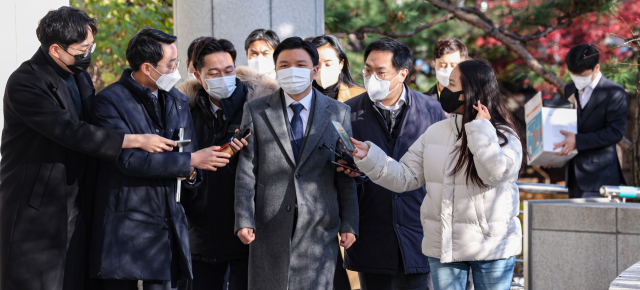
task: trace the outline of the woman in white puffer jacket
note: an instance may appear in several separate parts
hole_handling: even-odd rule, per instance
[[[450,83],[441,93],[440,100],[444,110],[451,114],[450,119],[441,121],[431,126],[398,162],[387,156],[381,149],[371,142],[361,142],[351,138],[357,148],[354,154],[358,166],[372,181],[392,191],[400,192],[411,191],[426,184],[427,194],[421,206],[421,218],[424,234],[421,251],[428,257],[435,289],[465,289],[468,273],[471,268],[475,290],[492,289],[509,289],[515,264],[515,256],[522,251],[522,232],[519,218],[519,192],[516,183],[523,159],[524,148],[511,117],[500,97],[495,73],[487,62],[479,60],[469,60],[459,64],[451,73]]]

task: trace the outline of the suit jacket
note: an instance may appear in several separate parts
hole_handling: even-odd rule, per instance
[[[248,140],[249,145],[241,149],[236,178],[235,231],[245,228],[254,228],[256,239],[250,244],[249,263],[249,289],[332,289],[336,258],[338,252],[337,233],[358,233],[358,210],[355,181],[344,174],[335,171],[335,166],[329,162],[337,160],[332,152],[319,148],[323,143],[331,147],[337,146],[339,136],[330,121],[336,121],[341,123],[347,132],[351,135],[350,110],[348,106],[327,97],[314,90],[312,106],[299,159],[296,164],[291,145],[289,122],[285,110],[283,90],[279,89],[271,95],[250,101],[245,104],[242,125],[251,127],[253,133]],[[297,222],[293,224],[297,205]]]
[[[9,78],[4,95],[4,126],[1,145],[2,159],[0,170],[0,268],[0,289],[41,290],[62,290],[65,274],[73,276],[74,285],[66,284],[65,289],[76,289],[82,286],[86,264],[85,234],[88,230],[84,221],[90,219],[87,206],[92,204],[94,168],[93,156],[114,164],[120,154],[124,137],[123,133],[96,127],[80,120],[71,97],[62,80],[48,61],[44,52],[39,48],[32,58],[21,65]],[[83,116],[90,116],[90,104],[95,92],[88,72],[83,72],[74,75],[82,100]],[[65,269],[65,263],[75,265],[75,270]],[[76,253],[67,256],[67,249]]]
[[[573,167],[578,187],[584,191],[598,192],[602,185],[619,185],[625,183],[616,151],[616,144],[621,141],[624,136],[628,111],[628,95],[622,86],[602,76],[584,109],[581,109],[579,93],[573,82],[565,86],[565,95],[568,99],[573,93],[578,103],[578,134],[576,134],[576,144],[578,153],[570,162],[567,167],[567,174],[569,174],[569,168]]]
[[[173,152],[151,153],[138,149],[125,149],[116,163],[100,162],[90,261],[90,273],[92,277],[103,279],[144,280],[171,280],[174,273],[171,268],[172,259],[177,260],[182,274],[191,279],[191,259],[186,217],[182,206],[176,202],[176,178],[190,176],[191,152],[197,151],[198,147],[195,132],[187,102],[188,98],[173,87],[169,92],[159,91],[162,118],[158,118],[151,97],[151,90],[138,84],[131,76],[131,69],[125,69],[119,81],[107,87],[98,94],[93,104],[93,122],[99,126],[130,134],[156,134],[171,140],[178,140],[179,129],[184,127],[184,139],[190,139],[191,143],[180,152],[175,147]],[[202,172],[198,170],[196,183],[190,186],[197,186],[202,180]]]
[[[424,186],[404,193],[395,193],[367,179],[358,185],[358,195],[360,218],[360,237],[354,245],[345,251],[345,268],[358,272],[396,275],[398,270],[398,259],[402,260],[405,274],[429,273],[428,258],[422,252],[421,243],[425,235],[434,235],[434,233],[424,233],[420,220],[420,207],[427,193]],[[366,93],[349,100],[345,103],[351,107],[351,119],[354,139],[372,141],[391,157],[398,161],[430,126],[446,118],[439,102],[433,98],[412,90],[405,84],[406,98],[397,138],[390,134],[385,120]]]

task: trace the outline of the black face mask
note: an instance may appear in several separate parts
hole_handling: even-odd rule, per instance
[[[80,73],[87,70],[91,63],[91,53],[89,53],[85,56],[84,54],[77,55],[73,55],[74,59],[74,63],[73,65],[69,65],[65,63],[59,58],[60,61],[67,66],[68,69],[74,74]],[[63,49],[67,54],[72,55],[67,52],[67,51]]]
[[[443,109],[446,113],[451,113],[457,109],[461,106],[465,104],[465,101],[460,101],[459,98],[463,93],[463,91],[454,92],[450,91],[446,86],[440,93],[440,102]]]

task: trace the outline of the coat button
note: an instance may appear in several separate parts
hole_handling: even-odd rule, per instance
[[[180,109],[183,107],[179,106],[177,107]]]
[[[169,131],[172,132],[172,129],[170,127]]]
[[[159,132],[161,130],[157,129],[156,128],[156,132]]]
[[[286,210],[289,211],[291,210],[291,207],[289,206],[287,206]]]
[[[400,226],[399,224],[395,224],[395,228],[397,229],[401,227]]]
[[[399,194],[395,194],[393,198],[397,200],[399,196],[397,195]]]
[[[300,175],[299,174],[295,174],[295,178],[298,179],[300,178]]]

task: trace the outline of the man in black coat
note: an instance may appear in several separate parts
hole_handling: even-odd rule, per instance
[[[616,144],[621,141],[624,136],[628,111],[628,96],[623,87],[603,76],[600,70],[598,51],[589,44],[582,44],[574,47],[570,50],[566,57],[567,68],[573,81],[565,86],[565,96],[571,101],[575,100],[577,106],[578,122],[578,134],[561,131],[566,137],[564,141],[557,144],[556,148],[563,147],[558,155],[569,155],[575,148],[579,153],[566,165],[566,179],[570,198],[599,197],[599,188],[604,185],[620,185],[625,183],[616,150]]]
[[[235,155],[226,167],[216,171],[203,171],[203,184],[195,189],[185,189],[182,202],[189,222],[189,233],[194,277],[192,290],[223,289],[225,275],[229,269],[228,290],[247,289],[249,246],[244,244],[233,234],[235,218],[234,207],[235,178],[238,159]],[[224,39],[217,40],[211,37],[196,38],[190,63],[194,66],[195,80],[186,81],[178,87],[190,98],[189,104],[199,145],[204,146],[224,145],[229,142],[234,133],[242,130],[241,125],[244,103],[251,99],[273,93],[274,89],[265,89],[271,81],[268,76],[254,72],[252,77],[243,76],[247,82],[241,81],[241,76],[236,70],[235,63],[236,51],[232,43]],[[235,153],[248,143],[243,139],[235,139],[230,145]]]
[[[93,47],[93,35],[97,32],[96,21],[77,8],[63,7],[49,12],[40,22],[37,31],[41,46],[30,60],[23,63],[9,78],[4,95],[4,127],[2,137],[2,164],[0,168],[0,274],[0,290],[42,290],[83,289],[87,265],[88,221],[91,217],[95,176],[95,157],[100,158],[107,162],[115,163],[123,148],[142,148],[151,152],[171,150],[175,142],[155,135],[130,135],[89,125],[94,88],[89,75],[85,70],[90,63]]]
[[[359,273],[361,288],[365,290],[416,289],[430,289],[428,257],[422,253],[421,243],[425,235],[420,220],[420,207],[427,193],[425,187],[399,194],[388,190],[353,172],[345,171],[358,181],[358,199],[360,218],[360,239],[350,248],[345,250],[345,268]],[[412,59],[409,48],[399,40],[388,38],[381,38],[371,43],[365,50],[365,67],[364,71],[366,92],[345,102],[351,109],[351,118],[354,139],[369,140],[378,145],[390,156],[398,160],[407,152],[409,148],[432,124],[447,118],[438,101],[418,92],[410,90],[404,81],[412,65]],[[383,81],[390,81],[389,88],[381,91],[373,82],[380,82],[379,77]],[[344,171],[341,167],[337,171]]]
[[[123,150],[116,163],[100,162],[90,262],[90,273],[92,277],[103,279],[106,290],[127,289],[136,289],[138,280],[142,280],[144,289],[168,290],[177,287],[177,280],[192,279],[187,223],[183,208],[177,201],[178,179],[184,179],[183,183],[191,187],[198,186],[202,179],[201,169],[214,170],[227,164],[230,155],[213,151],[218,148],[209,148],[198,151],[196,136],[187,102],[188,98],[173,87],[180,78],[178,72],[177,50],[175,44],[176,37],[153,28],[144,28],[131,38],[128,44],[126,54],[130,69],[125,69],[119,81],[107,87],[97,95],[93,105],[93,123],[103,127],[126,133],[157,134],[176,141],[182,131],[184,139],[192,141],[183,148],[185,152],[165,152],[152,154],[139,150]]]

